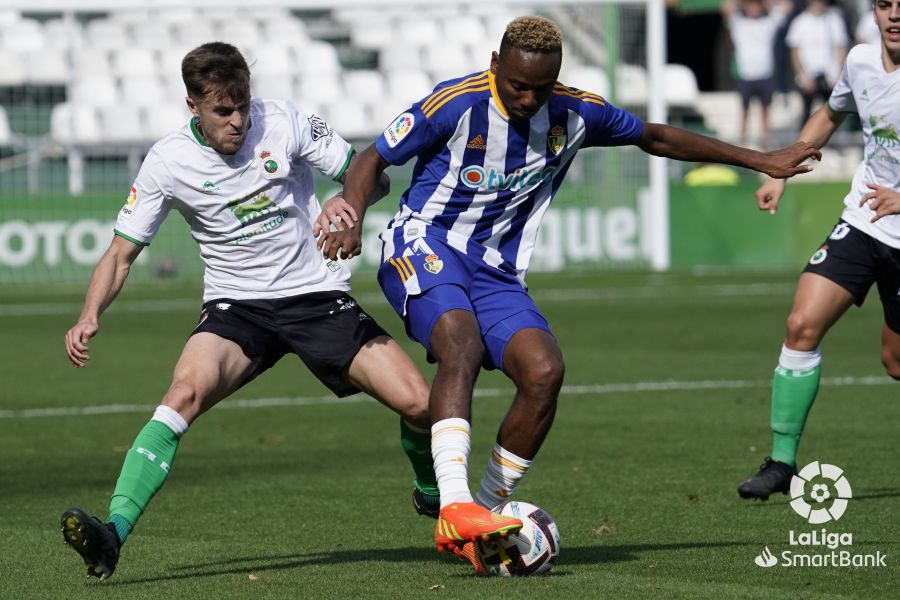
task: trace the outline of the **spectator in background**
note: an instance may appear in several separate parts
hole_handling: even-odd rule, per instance
[[[786,41],[790,49],[791,61],[795,76],[795,81],[803,99],[803,110],[800,121],[801,127],[809,118],[814,100],[818,98],[824,103],[827,99],[841,71],[841,67],[846,56],[849,41],[845,23],[838,8],[830,8],[826,0],[807,0],[806,9],[793,20],[788,30]]]
[[[774,67],[774,42],[777,31],[788,15],[790,6],[782,1],[775,3],[769,0],[740,0],[739,6],[736,0],[724,0],[721,6],[724,20],[728,28],[734,49],[734,57],[737,74],[737,87],[742,100],[741,133],[741,144],[747,143],[749,109],[751,100],[756,97],[761,107],[761,133],[760,144],[767,149],[770,142],[770,131],[769,108],[775,88]]]

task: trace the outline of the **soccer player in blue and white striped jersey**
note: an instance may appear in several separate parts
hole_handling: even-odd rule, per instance
[[[636,145],[648,153],[690,161],[717,162],[747,167],[783,178],[810,170],[799,163],[821,154],[811,145],[798,142],[792,147],[764,154],[665,125],[646,123],[598,96],[557,82],[562,57],[560,32],[553,22],[537,17],[519,17],[509,24],[488,70],[439,84],[434,92],[401,114],[350,168],[345,185],[343,210],[323,213],[317,225],[327,231],[330,223],[348,223],[349,230],[322,235],[318,245],[329,256],[358,254],[362,219],[370,191],[384,168],[417,158],[411,185],[402,197],[399,210],[383,234],[383,260],[378,277],[386,296],[405,323],[408,334],[423,345],[438,365],[430,396],[433,458],[440,491],[441,510],[435,537],[438,548],[463,552],[467,541],[506,534],[521,525],[515,520],[504,520],[486,510],[507,498],[530,466],[552,424],[565,367],[561,353],[548,324],[527,293],[524,280],[541,221],[576,152],[584,147]],[[516,384],[516,396],[502,425],[475,503],[467,483],[472,388],[481,367],[501,369]]]

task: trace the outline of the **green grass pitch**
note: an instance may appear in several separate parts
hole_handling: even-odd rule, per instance
[[[531,289],[558,337],[567,362],[566,384],[553,430],[517,496],[546,508],[558,522],[563,544],[559,562],[548,577],[515,579],[475,578],[467,566],[433,550],[433,522],[413,513],[409,499],[411,472],[398,444],[398,418],[371,400],[325,403],[326,391],[291,357],[200,419],[184,439],[170,477],[129,540],[113,578],[103,584],[86,580],[80,558],[62,544],[57,522],[63,509],[76,505],[103,517],[124,453],[166,389],[174,362],[198,315],[200,292],[195,287],[129,285],[102,322],[89,367],[78,372],[67,364],[61,340],[80,310],[82,289],[6,288],[0,292],[0,553],[0,598],[767,598],[891,598],[900,590],[900,464],[897,447],[900,388],[884,376],[879,360],[881,311],[874,293],[863,309],[852,309],[824,343],[823,385],[800,449],[800,464],[815,460],[842,466],[855,494],[844,517],[825,529],[853,534],[852,552],[887,554],[886,568],[760,568],[753,561],[767,546],[775,555],[789,549],[788,534],[816,529],[792,512],[785,495],[760,504],[739,500],[734,486],[757,467],[768,450],[769,377],[776,361],[796,274],[672,274],[584,272],[530,276]],[[497,373],[484,373],[475,399],[471,483],[477,487],[497,428],[511,396],[511,384]],[[356,281],[356,295],[432,375],[419,348],[405,340],[398,320],[367,276]]]

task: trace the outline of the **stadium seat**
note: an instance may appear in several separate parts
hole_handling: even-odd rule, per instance
[[[388,74],[387,79],[388,94],[395,106],[394,115],[409,107],[413,103],[421,99],[432,91],[436,83],[423,73],[419,72],[394,72]]]
[[[246,57],[253,77],[267,77],[272,78],[280,76],[290,78],[296,71],[294,55],[289,46],[271,43],[254,47],[250,55]]]
[[[68,52],[73,48],[78,48],[83,46],[83,30],[77,21],[69,21],[59,18],[44,21],[44,30],[47,47],[60,48]]]
[[[405,71],[409,72],[423,70],[419,47],[415,46],[403,45],[398,44],[385,47],[380,51],[378,62],[380,70],[385,73],[399,71]]]
[[[259,29],[255,20],[233,20],[233,16],[231,20],[223,22],[218,32],[218,36],[216,39],[227,42],[241,48],[252,48],[260,44]]]
[[[0,105],[0,147],[4,147],[9,146],[12,142],[12,134],[6,110]]]
[[[335,73],[328,75],[323,74],[301,75],[297,78],[294,97],[301,102],[307,101],[315,103],[318,105],[325,105],[341,96],[341,88],[340,81]]]
[[[19,54],[4,49],[0,54],[0,86],[19,86],[24,84],[27,80],[27,75],[23,61]]]
[[[116,51],[132,46],[132,41],[128,35],[127,28],[121,23],[108,19],[95,19],[88,22],[84,28],[84,40],[90,47],[101,48]]]
[[[323,113],[329,124],[339,134],[346,139],[351,140],[371,139],[379,130],[373,123],[370,113],[365,103],[359,100],[350,97],[337,100],[323,107]]]
[[[375,49],[376,50],[389,47],[397,39],[390,24],[384,17],[375,17],[375,19],[368,21],[356,21],[349,24],[350,30],[350,37],[352,45],[358,48]]]
[[[454,73],[458,76],[470,72],[472,61],[465,46],[461,43],[436,41],[430,45],[424,47],[422,53],[422,68],[431,74],[440,73]]]
[[[28,52],[23,58],[29,83],[36,85],[65,85],[70,78],[71,70],[63,49],[52,46],[44,49]]]
[[[159,70],[155,51],[149,48],[135,45],[130,47],[119,49],[111,53],[112,60],[111,65],[113,74],[126,78],[156,76]]]
[[[75,80],[68,90],[68,100],[76,104],[86,104],[94,106],[110,106],[119,102],[119,93],[115,80],[109,76],[98,75],[89,77],[81,77]]]
[[[131,15],[129,27],[130,36],[133,41],[130,48],[140,48],[148,50],[157,50],[169,47],[175,40],[174,29],[171,22],[157,17],[158,12],[153,12],[141,19],[136,18],[139,13]]]
[[[486,38],[487,34],[486,29],[482,20],[476,16],[472,15],[460,15],[443,19],[441,23],[443,31],[442,39],[461,44],[478,44],[483,42]]]
[[[690,107],[694,105],[699,94],[699,90],[695,75],[689,67],[679,64],[666,64],[664,68],[665,88],[667,95],[667,101],[670,106],[677,106]]]
[[[403,21],[402,26],[394,26],[397,44],[402,45],[425,46],[441,38],[441,32],[436,19],[430,18],[408,18]]]
[[[191,115],[183,103],[168,102],[152,107],[148,107],[143,110],[144,136],[147,140],[157,141],[190,121]]]
[[[604,97],[608,97],[610,93],[610,85],[607,73],[598,67],[583,65],[580,65],[568,68],[560,78],[562,83],[579,89],[597,94]]]
[[[168,48],[160,49],[158,53],[157,60],[159,67],[159,73],[164,78],[177,77],[180,81],[181,73],[181,64],[184,57],[192,48],[187,46],[184,46],[179,43]]]
[[[46,40],[43,26],[40,22],[33,19],[22,19],[7,26],[0,27],[0,40],[4,49],[0,51],[7,52],[15,52],[22,53],[40,50],[46,46]]]
[[[295,57],[297,68],[299,73],[305,75],[315,75],[319,74],[336,76],[341,69],[336,50],[331,44],[324,42],[317,42],[313,41],[299,48]]]
[[[646,69],[636,65],[621,64],[616,67],[616,79],[617,83],[616,90],[617,97],[613,101],[619,104],[626,105],[645,105],[648,97],[648,82]]]
[[[122,102],[136,107],[141,107],[145,106],[150,107],[170,100],[168,93],[160,78],[155,76],[142,76],[125,78],[120,80],[120,97]]]
[[[196,20],[173,23],[174,35],[175,43],[182,47],[192,49],[205,43],[220,40],[216,31],[210,23],[202,20]]]
[[[99,112],[102,136],[104,142],[128,144],[136,143],[148,140],[143,123],[142,115],[139,108],[126,104],[120,104],[111,106],[102,107]]]
[[[72,58],[74,76],[77,80],[82,77],[111,76],[112,72],[109,56],[109,51],[103,48],[89,47],[81,47],[73,53]]]
[[[343,74],[343,83],[344,97],[367,101],[372,103],[377,102],[382,98],[385,88],[384,78],[380,72],[376,70],[345,70]]]
[[[294,100],[294,78],[287,74],[281,75],[264,75],[251,78],[252,96],[256,98],[290,100]]]
[[[75,105],[68,103],[61,103],[52,108],[50,122],[50,135],[53,140],[64,145],[93,144],[101,142],[103,138],[98,115],[95,107],[83,104]]]

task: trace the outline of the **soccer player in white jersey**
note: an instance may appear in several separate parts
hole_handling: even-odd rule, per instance
[[[110,503],[109,518],[105,524],[77,509],[66,510],[61,523],[64,538],[83,558],[91,575],[105,579],[116,569],[120,547],[168,475],[181,437],[198,416],[275,364],[284,354],[296,353],[316,376],[339,397],[363,390],[401,415],[401,442],[414,466],[419,501],[430,499],[435,517],[438,509],[437,490],[429,448],[428,385],[412,361],[348,293],[350,276],[345,264],[325,259],[317,249],[312,225],[321,211],[312,186],[312,168],[341,182],[354,149],[318,116],[306,114],[291,102],[250,99],[249,69],[242,55],[231,45],[214,41],[187,53],[181,66],[192,120],[151,147],[116,223],[114,239],[94,270],[79,321],[64,336],[68,358],[78,368],[89,361],[88,342],[97,334],[99,317],[116,297],[141,249],[150,243],[166,215],[174,208],[187,220],[205,263],[204,302],[199,322],[186,343],[163,400],[128,452]],[[387,192],[388,179],[381,180],[373,199]]]
[[[796,470],[797,449],[808,415],[818,391],[821,371],[820,343],[828,331],[853,304],[861,305],[874,282],[877,286],[883,308],[881,360],[888,375],[900,380],[900,215],[900,154],[900,0],[875,0],[874,12],[881,36],[880,44],[859,44],[850,49],[838,81],[825,105],[811,116],[800,131],[798,138],[818,146],[824,146],[849,113],[857,113],[862,123],[865,147],[864,156],[854,175],[841,218],[827,239],[813,254],[800,277],[786,325],[786,334],[773,378],[770,424],[773,435],[772,451],[757,473],[737,486],[740,497],[766,499],[774,492],[787,493]],[[769,180],[755,192],[760,209],[775,213],[785,187],[784,180]]]
[[[418,157],[410,187],[402,196],[400,209],[383,234],[383,258],[378,279],[394,309],[404,319],[409,336],[421,343],[438,365],[430,399],[433,457],[440,490],[441,509],[435,533],[437,548],[466,554],[475,538],[500,536],[521,527],[520,520],[496,515],[487,510],[507,498],[530,466],[553,421],[564,370],[563,358],[548,324],[527,293],[524,280],[541,218],[580,147],[636,144],[647,152],[697,162],[726,162],[785,177],[809,170],[799,163],[820,153],[811,145],[799,143],[790,148],[768,153],[753,151],[663,125],[646,124],[594,94],[563,85],[557,81],[562,58],[560,30],[549,19],[521,16],[509,24],[487,71],[439,84],[434,92],[399,116],[349,170],[344,198],[352,209],[345,218],[362,217],[369,195],[384,168]],[[516,384],[516,395],[502,425],[475,502],[467,484],[472,390],[481,367],[500,369]],[[358,253],[360,228],[354,224],[354,236],[331,242],[327,234],[321,241],[330,257],[339,249],[352,254]],[[468,551],[476,571],[481,568]]]

